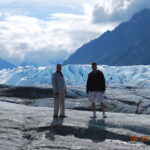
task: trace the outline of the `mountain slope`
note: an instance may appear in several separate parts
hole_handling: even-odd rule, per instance
[[[3,68],[9,69],[10,68],[11,69],[15,67],[17,67],[13,64],[12,64],[1,58],[0,59],[0,69],[5,69]]]
[[[79,48],[75,53],[70,56],[68,60],[64,61],[64,64],[88,64],[94,61],[98,63],[98,64],[115,65],[146,65],[150,64],[150,29],[149,31],[150,23],[150,9],[145,9],[140,12],[133,15],[131,19],[127,22],[125,22],[121,24],[112,31],[108,31],[106,32],[101,36],[97,39],[93,40]]]

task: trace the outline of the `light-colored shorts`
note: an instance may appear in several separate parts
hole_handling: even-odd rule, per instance
[[[94,102],[103,103],[104,101],[104,96],[102,92],[96,91],[91,91],[93,92],[89,92],[89,102],[93,103]]]

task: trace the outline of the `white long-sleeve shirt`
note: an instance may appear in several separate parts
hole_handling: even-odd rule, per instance
[[[65,80],[64,79],[63,74],[56,71],[57,72],[53,73],[52,78],[52,85],[54,92],[65,92],[66,88]]]

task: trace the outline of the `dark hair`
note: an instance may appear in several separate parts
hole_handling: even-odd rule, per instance
[[[57,64],[57,66],[63,66],[61,64]]]
[[[92,65],[97,65],[97,63],[95,62],[93,62]]]

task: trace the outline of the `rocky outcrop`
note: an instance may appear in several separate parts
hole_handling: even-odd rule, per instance
[[[48,97],[52,98],[54,97],[53,90],[51,87],[46,87],[30,86],[14,86],[4,85],[0,85],[0,96],[11,97],[16,97],[24,99],[31,99],[46,98],[50,98]],[[77,89],[71,88],[70,89],[69,87],[68,92],[66,96],[68,98],[75,98],[84,97],[86,96],[85,92],[82,91]]]
[[[143,88],[131,86],[120,85],[116,86],[108,86],[105,95],[105,103],[106,111],[111,112],[133,113],[140,114],[150,114],[150,92],[149,88]],[[0,101],[19,104],[23,104],[33,106],[53,107],[53,101],[54,97],[52,88],[50,87],[35,87],[15,86],[1,85],[0,88]],[[79,88],[68,87],[67,89],[66,102],[66,108],[69,109],[91,111],[91,108],[88,102],[88,96],[85,91],[86,91],[85,88],[77,87]],[[97,108],[98,112],[99,110],[99,105]]]

